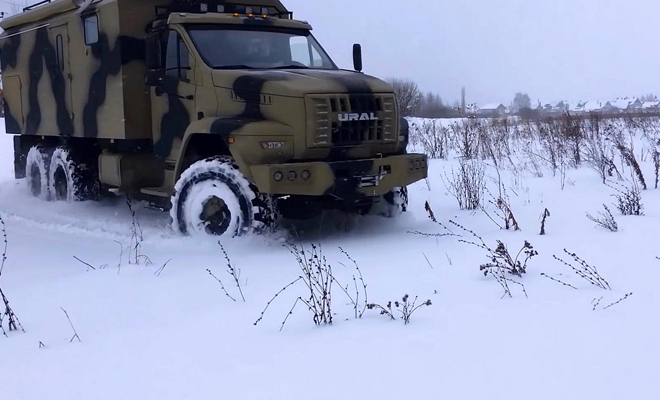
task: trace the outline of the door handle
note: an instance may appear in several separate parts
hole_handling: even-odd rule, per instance
[[[155,92],[156,96],[160,96],[164,94],[175,97],[185,100],[193,100],[194,96],[192,95],[182,96],[175,93],[168,92],[163,89],[162,86],[158,86],[160,87],[156,87],[156,91]]]
[[[192,95],[182,96],[177,94],[166,92],[166,94],[182,99],[187,100],[193,100],[194,98],[194,96]]]

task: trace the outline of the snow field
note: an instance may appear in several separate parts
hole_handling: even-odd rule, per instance
[[[4,126],[0,127],[0,132],[2,132],[2,138],[0,138],[0,180],[4,181],[13,178],[14,174],[13,168],[14,170],[13,159],[14,155],[13,150],[13,141],[12,136],[4,134]]]
[[[272,303],[261,323],[254,325],[270,298],[300,274],[293,256],[282,245],[287,232],[267,237],[244,237],[222,242],[239,272],[246,303],[241,301],[216,240],[208,238],[181,238],[168,229],[168,215],[136,207],[144,235],[141,251],[153,261],[153,265],[129,265],[127,249],[120,262],[120,248],[131,244],[131,219],[122,198],[95,203],[49,203],[29,197],[23,181],[13,181],[11,136],[0,135],[0,215],[6,220],[9,239],[8,259],[0,283],[27,332],[0,337],[0,385],[3,399],[355,399],[438,398],[465,399],[657,399],[660,394],[660,348],[657,344],[660,268],[656,239],[660,224],[660,190],[644,191],[645,217],[621,217],[614,210],[620,232],[612,233],[595,227],[585,216],[613,202],[612,190],[601,183],[597,173],[587,168],[567,171],[568,185],[561,191],[560,177],[501,171],[521,232],[502,231],[482,212],[461,211],[442,183],[444,175],[457,167],[456,159],[432,161],[429,180],[410,187],[410,211],[400,219],[362,218],[351,222],[333,215],[298,228],[306,246],[319,242],[338,279],[352,290],[353,265],[339,251],[340,246],[357,261],[368,286],[369,302],[384,304],[408,294],[434,303],[417,311],[408,326],[368,310],[360,321],[353,319],[353,307],[339,289],[333,292],[334,325],[315,327],[306,308],[296,308],[282,331],[278,332],[296,297],[308,294],[302,285],[290,287]],[[515,254],[527,239],[538,252],[522,279],[529,297],[513,285],[513,298],[501,299],[502,290],[492,277],[484,277],[478,266],[488,261],[486,252],[452,237],[428,238],[407,232],[443,233],[441,228],[428,219],[423,205],[428,200],[438,220],[460,234],[448,221],[452,220],[479,234],[492,249],[499,238]],[[568,261],[564,247],[594,265],[614,290],[603,291],[578,278],[569,268],[552,259],[554,254]],[[73,333],[60,307],[67,310],[82,341],[69,343]],[[211,269],[238,302],[230,301],[206,270]],[[547,236],[539,236],[541,213],[548,208]],[[577,286],[577,291],[546,279],[542,272]],[[641,163],[648,182],[652,182],[653,164]],[[601,308],[632,292],[634,296],[606,310]],[[495,190],[494,169],[487,169],[488,185]],[[93,271],[74,259],[74,255],[96,267]],[[601,297],[600,307],[593,312],[593,300]],[[153,274],[170,259],[159,277]]]

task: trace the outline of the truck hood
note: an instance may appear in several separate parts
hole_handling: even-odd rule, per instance
[[[237,96],[242,97],[241,93],[254,93],[271,95],[275,96],[302,97],[308,94],[341,94],[345,93],[354,94],[385,93],[392,93],[393,89],[390,85],[381,80],[371,76],[356,72],[335,70],[301,69],[292,69],[288,70],[250,70],[214,71],[213,78],[215,87],[221,87],[233,90]]]

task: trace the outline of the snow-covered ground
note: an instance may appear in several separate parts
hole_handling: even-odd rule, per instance
[[[368,287],[368,301],[384,304],[408,294],[434,303],[417,311],[408,326],[368,310],[360,321],[353,318],[353,309],[340,289],[333,292],[334,325],[316,327],[306,309],[298,306],[280,333],[280,327],[296,298],[307,294],[299,284],[289,288],[274,301],[259,324],[254,324],[271,297],[300,274],[294,257],[282,245],[283,236],[238,238],[223,243],[240,275],[245,302],[240,299],[216,240],[179,238],[167,229],[168,215],[141,208],[136,209],[144,232],[142,251],[154,265],[129,265],[126,250],[120,261],[120,248],[131,243],[131,217],[122,199],[80,204],[48,203],[28,197],[23,182],[13,180],[11,136],[0,136],[0,214],[5,219],[9,241],[8,258],[0,283],[25,330],[0,337],[0,398],[8,400],[29,399],[402,399],[660,399],[660,325],[658,321],[660,272],[656,235],[660,232],[660,190],[644,191],[645,217],[617,217],[619,233],[596,228],[584,215],[612,202],[611,191],[591,169],[570,170],[564,191],[558,177],[533,178],[530,174],[502,174],[521,232],[502,231],[482,212],[460,211],[441,179],[456,161],[432,161],[429,181],[410,187],[411,211],[396,221],[366,217],[351,223],[333,218],[305,227],[304,241],[320,243],[337,279],[352,286],[354,270],[339,248],[344,248],[358,263]],[[411,231],[442,233],[442,229],[427,218],[424,202],[429,201],[438,219],[447,226],[450,219],[478,233],[494,249],[499,238],[515,253],[527,239],[539,253],[522,279],[529,297],[512,284],[513,298],[502,298],[501,286],[478,270],[487,261],[486,252],[452,237],[430,238],[407,233]],[[554,254],[568,261],[564,247],[593,264],[612,287],[611,292],[594,287],[552,258]],[[540,216],[548,208],[547,236],[539,236]],[[211,269],[237,301],[230,300],[206,270]],[[70,341],[74,334],[61,308],[67,311],[81,340]],[[576,286],[576,290],[544,278],[542,272]],[[633,296],[608,309],[602,309],[632,291]],[[75,260],[74,256],[96,267],[95,271]],[[643,165],[651,182],[652,164]],[[593,299],[603,298],[594,312]],[[154,273],[171,259],[160,275]]]
[[[0,133],[2,133],[2,137],[0,140],[0,180],[4,181],[9,179],[13,177],[14,173],[13,157],[14,157],[12,136],[4,134],[4,118],[0,124]]]

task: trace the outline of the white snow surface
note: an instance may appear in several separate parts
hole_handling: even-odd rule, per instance
[[[4,181],[9,179],[13,177],[14,173],[14,166],[13,161],[14,157],[13,146],[13,136],[4,134],[4,119],[0,125],[0,132],[2,135],[0,138],[0,180]]]
[[[122,198],[95,203],[50,203],[28,197],[24,181],[13,181],[13,154],[11,135],[0,136],[0,214],[7,224],[8,256],[0,283],[25,330],[0,337],[0,398],[5,400],[136,399],[346,399],[660,399],[660,331],[658,323],[660,268],[656,238],[660,229],[660,190],[644,191],[645,217],[616,217],[620,228],[617,234],[597,228],[585,216],[612,202],[611,191],[591,169],[568,170],[568,186],[561,191],[559,178],[503,175],[521,232],[502,231],[482,212],[459,211],[456,201],[447,194],[441,178],[457,161],[432,161],[429,181],[410,186],[410,211],[396,221],[367,216],[350,223],[334,216],[298,229],[306,246],[319,242],[337,277],[353,293],[353,267],[339,249],[343,248],[357,261],[367,284],[369,301],[384,304],[408,294],[434,303],[417,311],[408,326],[368,310],[362,319],[353,319],[353,308],[338,287],[333,294],[334,325],[315,327],[308,311],[298,305],[280,333],[280,327],[296,298],[308,294],[300,283],[286,290],[274,301],[259,324],[254,324],[271,297],[301,274],[293,257],[282,245],[285,235],[229,239],[222,241],[235,267],[241,270],[240,280],[246,301],[241,301],[216,240],[209,238],[181,238],[169,230],[167,214],[135,206],[144,236],[142,251],[154,265],[129,265],[126,250],[120,262],[120,247],[131,243],[131,218]],[[428,200],[439,220],[448,226],[451,219],[476,232],[494,249],[499,238],[515,253],[527,239],[541,254],[532,260],[523,279],[529,299],[514,285],[512,298],[502,298],[501,286],[478,270],[488,260],[484,251],[452,237],[427,238],[407,232],[443,233],[441,228],[428,219],[423,205]],[[567,248],[589,262],[611,283],[612,291],[595,288],[553,258],[553,254],[568,260],[562,249]],[[539,236],[540,215],[548,207],[547,236]],[[206,270],[211,269],[237,301],[231,301]],[[542,277],[543,272],[576,286],[578,291]],[[61,308],[67,311],[82,342],[70,341],[74,333]],[[602,309],[632,291],[633,296],[608,309]],[[650,182],[653,164],[642,164]],[[75,260],[75,256],[95,267],[95,271]],[[154,273],[170,259],[159,277]],[[603,297],[594,312],[593,300]]]

